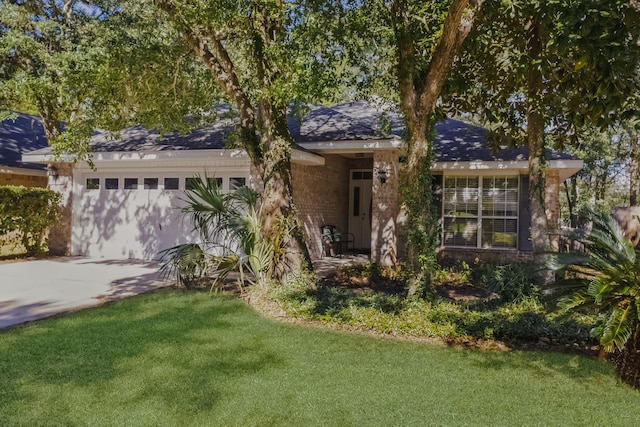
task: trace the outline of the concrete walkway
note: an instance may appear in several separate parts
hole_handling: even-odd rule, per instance
[[[159,276],[157,262],[126,260],[113,260],[78,258],[55,258],[53,259],[0,263],[0,328],[15,325],[29,321],[47,317],[67,311],[100,304],[105,301],[133,295],[172,284]]]

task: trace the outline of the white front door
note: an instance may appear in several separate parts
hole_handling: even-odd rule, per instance
[[[350,193],[349,216],[349,232],[354,235],[354,247],[358,249],[371,249],[371,222],[372,200],[372,170],[351,170],[350,175]]]

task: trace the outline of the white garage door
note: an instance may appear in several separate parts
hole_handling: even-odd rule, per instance
[[[117,259],[157,259],[160,251],[179,244],[198,241],[197,233],[193,232],[191,224],[180,213],[185,188],[189,186],[194,174],[189,172],[177,173],[157,173],[151,172],[139,173],[123,172],[111,173],[85,172],[75,177],[72,253],[76,255]],[[249,174],[248,170],[234,170],[207,174],[216,178],[224,191],[247,184]]]

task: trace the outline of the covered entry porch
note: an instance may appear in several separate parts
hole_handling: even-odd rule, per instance
[[[293,165],[293,177],[294,199],[305,228],[308,246],[313,260],[327,255],[321,233],[321,227],[325,225],[335,225],[339,231],[353,234],[353,247],[359,253],[370,254],[371,261],[386,264],[394,264],[402,255],[399,251],[403,232],[398,201],[398,183],[399,153],[396,148],[378,147],[364,151],[361,146],[347,151],[330,147],[306,147],[322,154],[325,159],[325,164],[321,166]]]

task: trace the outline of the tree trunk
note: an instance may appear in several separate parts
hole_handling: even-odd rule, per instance
[[[38,111],[43,123],[43,126],[48,143],[51,147],[60,133],[60,120],[58,115],[56,106],[52,105],[50,100],[39,98],[37,102]]]
[[[291,165],[291,139],[288,131],[285,107],[278,108],[264,99],[260,104],[260,126],[264,156],[261,160],[261,178],[264,185],[264,191],[261,201],[262,229],[265,238],[274,245],[276,261],[274,267],[274,278],[282,282],[286,281],[288,276],[299,274],[302,270],[311,268],[311,259],[304,238],[303,228],[299,220],[293,200]]]
[[[622,381],[636,389],[640,389],[640,325],[636,324],[634,331],[625,344],[624,348],[620,351],[616,351],[612,357],[617,374]]]
[[[257,71],[259,84],[264,90],[258,105],[259,111],[258,117],[247,93],[238,76],[239,72],[215,29],[194,27],[184,18],[171,0],[156,0],[156,4],[174,19],[188,45],[207,67],[223,92],[234,102],[239,114],[238,134],[241,145],[249,155],[254,169],[258,174],[264,187],[261,200],[261,217],[263,237],[273,244],[275,252],[273,278],[282,283],[291,275],[311,266],[309,255],[293,201],[291,178],[291,139],[287,129],[286,106],[272,103],[267,94],[277,75],[266,56],[264,47],[279,41],[284,37],[282,24],[276,15],[262,14],[260,10],[255,11],[253,25],[253,56],[247,59]]]
[[[529,63],[529,69],[527,79],[527,134],[529,153],[529,174],[530,178],[529,198],[531,221],[531,235],[534,258],[539,267],[539,274],[536,278],[539,284],[547,285],[553,282],[553,276],[546,267],[547,256],[550,249],[550,242],[548,232],[548,224],[545,206],[546,179],[544,129],[545,123],[540,100],[543,87],[543,77],[540,69],[539,59],[542,53],[542,44],[539,26],[532,16],[527,25],[528,36],[527,41],[527,52]]]
[[[636,206],[638,201],[638,191],[639,189],[638,180],[640,176],[640,135],[634,129],[627,125],[626,130],[629,136],[630,153],[629,164],[629,177],[630,181],[629,202],[629,206]]]
[[[435,247],[437,243],[437,225],[432,207],[431,175],[430,170],[433,160],[432,149],[427,138],[428,134],[428,119],[424,119],[413,122],[407,117],[408,146],[422,146],[424,151],[421,157],[416,157],[412,166],[406,166],[401,177],[400,187],[401,197],[407,216],[407,246],[408,266],[411,272],[409,283],[409,295],[415,294],[429,286],[431,270],[435,267]]]
[[[417,293],[420,288],[428,285],[431,271],[435,265],[435,247],[437,243],[437,225],[432,210],[431,183],[432,179],[430,171],[433,160],[432,147],[429,140],[433,126],[433,113],[456,54],[472,28],[475,17],[483,1],[453,0],[450,5],[443,25],[442,32],[426,69],[417,69],[418,54],[415,43],[421,35],[412,32],[415,11],[406,0],[395,0],[390,7],[396,40],[396,47],[397,74],[401,108],[406,121],[406,163],[400,185],[401,198],[407,217],[408,239],[407,244],[408,264],[411,274],[409,294]]]

